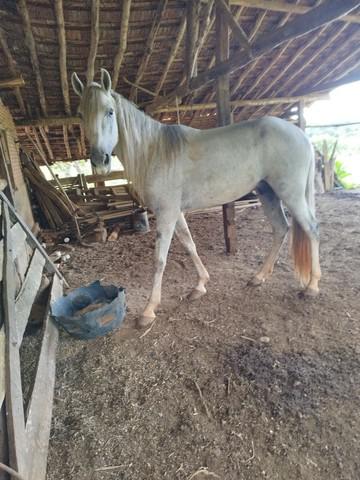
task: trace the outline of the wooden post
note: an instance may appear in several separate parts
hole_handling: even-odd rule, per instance
[[[300,100],[298,104],[298,124],[300,128],[305,132],[306,124],[304,113],[305,102],[304,100]]]
[[[229,74],[218,76],[216,83],[217,116],[218,120],[218,126],[224,126],[230,124],[232,120],[231,116],[230,95],[230,87]],[[228,60],[229,54],[229,44],[228,25],[221,11],[217,6],[216,11],[216,61],[219,63]],[[235,254],[237,245],[235,215],[235,205],[233,203],[223,205],[223,214],[224,230],[226,253],[231,254]]]

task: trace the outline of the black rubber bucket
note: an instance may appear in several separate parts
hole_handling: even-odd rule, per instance
[[[125,317],[126,311],[125,290],[121,287],[117,287],[113,285],[103,286],[98,280],[88,286],[79,288],[60,298],[52,305],[51,312],[52,317],[56,323],[62,327],[72,336],[79,339],[91,339],[108,334],[121,326]]]
[[[136,233],[146,233],[150,231],[149,222],[147,212],[145,209],[140,209],[136,210],[133,216],[133,227]]]

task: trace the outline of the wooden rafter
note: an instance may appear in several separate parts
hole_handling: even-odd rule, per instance
[[[255,58],[294,38],[301,36],[314,30],[325,24],[330,22],[350,11],[360,4],[358,0],[331,0],[324,3],[301,16],[296,18],[284,26],[272,32],[264,34],[254,43],[252,51]],[[154,103],[150,108],[152,110],[161,105],[168,104],[172,102],[177,97],[181,98],[186,95],[207,83],[215,79],[220,75],[231,72],[249,63],[248,55],[243,52],[239,52],[227,61],[225,61],[192,79],[189,86],[182,86],[177,88],[169,95]]]
[[[156,96],[158,96],[165,82],[167,76],[172,64],[175,59],[184,36],[186,28],[186,17],[187,16],[183,15],[176,39],[172,46],[167,62],[162,72],[155,89]]]
[[[64,103],[65,111],[67,115],[71,115],[71,108],[70,101],[68,80],[67,69],[67,64],[66,51],[67,53],[66,41],[65,26],[63,8],[63,0],[55,0],[55,8],[57,27],[58,32],[59,52],[59,60],[60,76],[61,86]]]
[[[196,65],[195,48],[198,41],[199,29],[199,21],[200,3],[194,0],[188,0],[186,7],[186,15],[187,19],[186,30],[186,37],[185,60],[185,67],[186,81],[189,82],[192,77],[196,75],[197,71]]]
[[[66,151],[67,159],[71,159],[72,157],[70,146],[69,144],[68,131],[67,129],[68,127],[64,125],[63,128],[63,133],[64,143]]]
[[[54,156],[49,140],[46,132],[44,127],[39,127],[40,134],[45,144],[50,160],[52,161],[54,160]]]
[[[47,116],[47,107],[43,83],[40,68],[36,45],[32,31],[31,22],[29,14],[26,3],[26,0],[17,0],[17,4],[18,10],[22,19],[23,26],[25,35],[25,42],[29,50],[31,59],[32,66],[34,71],[35,75],[39,98],[41,109],[43,115]]]
[[[235,5],[244,6],[250,8],[255,8],[273,11],[283,12],[291,14],[299,14],[301,15],[310,11],[312,7],[305,6],[303,5],[291,4],[284,0],[231,0],[231,5]],[[350,14],[342,16],[338,20],[350,23],[360,23],[360,15],[354,14]]]
[[[119,47],[117,53],[115,57],[114,64],[112,80],[112,86],[115,91],[118,83],[120,70],[125,54],[127,46],[128,31],[129,25],[130,14],[131,4],[131,0],[123,0],[122,5],[122,11],[120,32],[120,36]]]
[[[216,6],[221,12],[231,29],[234,37],[237,39],[241,46],[250,58],[252,56],[251,51],[251,47],[247,36],[244,31],[238,23],[234,17],[230,9],[225,0],[216,0]]]
[[[92,0],[91,5],[91,33],[90,48],[87,65],[87,75],[86,73],[87,83],[93,82],[95,71],[95,64],[100,33],[99,24],[99,20],[100,0]]]
[[[16,63],[9,48],[4,31],[0,27],[0,46],[4,53],[7,61],[8,67],[12,76],[17,76],[19,72],[18,73],[18,68]],[[26,116],[26,111],[24,102],[19,86],[15,90],[15,95],[22,114]]]
[[[5,79],[0,80],[0,89],[14,89],[22,87],[25,85],[24,79],[20,76],[20,77]]]
[[[168,4],[168,0],[159,0],[157,10],[153,20],[151,28],[144,50],[144,54],[139,65],[138,69],[134,83],[141,84],[141,80],[144,74],[153,51],[156,36],[159,29],[162,17]],[[136,88],[132,87],[130,94],[130,100],[134,100],[136,93]]]

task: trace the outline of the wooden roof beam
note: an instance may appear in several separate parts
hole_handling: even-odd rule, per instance
[[[71,115],[71,110],[68,81],[66,51],[67,53],[66,41],[65,26],[63,8],[63,0],[55,0],[55,9],[57,26],[59,47],[59,63],[60,73],[61,87],[63,96],[65,111],[66,115]]]
[[[187,19],[186,28],[185,65],[186,81],[189,82],[191,78],[197,74],[196,64],[197,65],[195,54],[195,48],[198,41],[199,29],[199,21],[200,3],[194,0],[188,0],[186,7],[186,15]]]
[[[67,158],[70,159],[72,158],[71,149],[70,149],[67,126],[65,125],[63,125],[63,135],[65,148],[66,150]]]
[[[4,79],[0,80],[0,89],[15,89],[21,87],[23,87],[25,84],[24,79],[20,76],[21,77],[17,77],[9,79]]]
[[[123,0],[122,5],[122,11],[120,33],[120,37],[119,46],[114,62],[112,81],[112,89],[116,90],[119,78],[120,69],[124,58],[127,47],[127,41],[129,24],[131,4],[131,0]]]
[[[92,0],[91,7],[91,33],[90,48],[87,65],[87,72],[86,76],[88,84],[92,82],[94,78],[95,70],[95,64],[100,33],[99,24],[99,18],[100,0]]]
[[[141,84],[141,80],[147,67],[149,61],[153,50],[156,36],[159,29],[161,20],[168,3],[168,0],[159,0],[157,10],[153,20],[151,29],[145,45],[144,52],[145,52],[139,65],[139,66],[134,83],[137,84]],[[130,94],[130,100],[134,100],[136,92],[136,88],[132,87]]]
[[[303,5],[291,4],[284,0],[230,0],[230,4],[252,8],[264,9],[265,10],[282,12],[292,14],[302,14],[306,13],[311,10],[312,7],[305,6]],[[353,15],[344,15],[337,20],[351,23],[360,23],[360,15],[355,14]]]
[[[255,59],[264,53],[270,51],[285,42],[301,36],[314,30],[327,23],[329,23],[344,15],[355,8],[360,4],[359,0],[328,0],[317,7],[299,17],[299,16],[284,26],[272,32],[264,34],[253,44],[252,52]],[[206,71],[191,80],[189,86],[181,86],[175,89],[171,94],[152,104],[148,108],[152,111],[159,106],[173,102],[176,97],[182,98],[193,91],[203,86],[204,84],[214,80],[220,75],[231,72],[249,63],[250,61],[246,53],[242,51],[232,56],[228,61],[225,61]]]
[[[49,140],[44,127],[39,127],[40,134],[45,144],[50,160],[52,161],[54,160],[54,156]]]
[[[244,31],[234,17],[229,7],[224,0],[216,0],[216,5],[219,10],[227,22],[232,31],[233,35],[238,41],[242,47],[249,57],[252,57],[251,48],[248,38]]]
[[[16,63],[8,46],[5,33],[0,27],[0,46],[3,51],[4,52],[11,75],[15,77],[18,76],[18,68]],[[26,113],[26,110],[23,98],[19,87],[15,87],[15,95],[21,112],[25,117]]]
[[[172,64],[175,59],[184,36],[186,28],[186,22],[187,20],[186,15],[183,15],[176,39],[172,46],[167,62],[162,72],[160,79],[159,79],[155,89],[156,96],[158,96],[165,82],[167,76]]]
[[[29,14],[26,3],[26,0],[17,0],[17,7],[19,12],[22,19],[25,36],[25,42],[29,50],[32,65],[35,75],[39,98],[41,109],[43,115],[47,116],[47,107],[44,89],[36,47],[34,37],[32,31],[31,22]]]

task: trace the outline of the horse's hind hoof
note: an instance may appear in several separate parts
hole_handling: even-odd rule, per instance
[[[300,292],[299,293],[299,297],[302,298],[306,299],[307,298],[314,298],[318,296],[319,294],[319,290],[317,289],[310,288],[306,288],[306,289]]]
[[[264,282],[264,280],[262,279],[260,279],[255,276],[247,282],[247,286],[250,287],[261,287]]]
[[[136,328],[140,329],[145,328],[151,325],[154,321],[156,317],[152,317],[143,315],[137,319],[136,322]]]
[[[195,288],[189,293],[189,294],[187,297],[188,301],[193,301],[197,300],[203,296],[204,294],[205,296],[206,291],[201,291]]]

